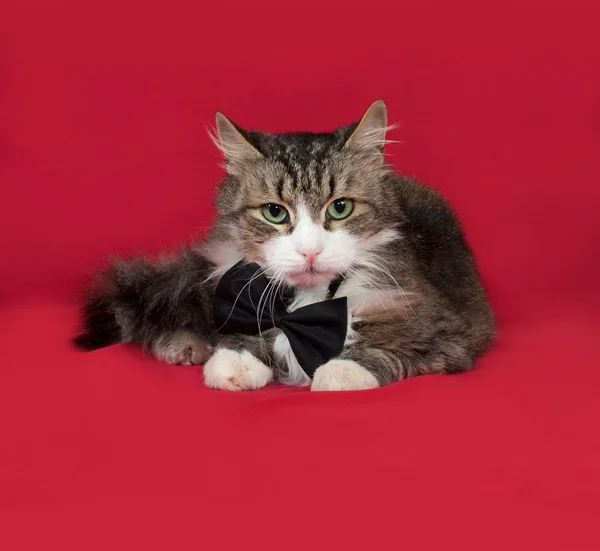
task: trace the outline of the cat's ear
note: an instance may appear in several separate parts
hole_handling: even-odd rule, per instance
[[[383,148],[386,142],[387,120],[387,110],[385,104],[382,100],[376,100],[367,110],[350,136],[343,147],[358,151],[383,153]]]
[[[216,112],[216,125],[218,141],[216,143],[223,154],[228,168],[238,166],[250,160],[260,158],[262,155],[256,148],[249,143],[242,133],[243,131],[225,116],[221,112]]]

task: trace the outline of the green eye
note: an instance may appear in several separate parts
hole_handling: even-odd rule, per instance
[[[328,207],[327,210],[327,214],[329,218],[336,220],[341,220],[348,217],[353,211],[354,205],[353,201],[349,199],[342,199],[344,198],[333,201]]]
[[[277,224],[281,224],[286,223],[289,217],[288,212],[283,206],[275,204],[265,204],[261,209],[262,213],[266,220],[272,223]]]

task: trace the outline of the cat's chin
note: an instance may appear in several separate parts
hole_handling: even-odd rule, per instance
[[[304,272],[291,273],[286,276],[286,280],[292,285],[300,287],[313,287],[329,283],[338,275],[334,272],[330,272],[302,271]]]

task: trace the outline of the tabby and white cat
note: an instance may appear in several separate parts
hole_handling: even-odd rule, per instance
[[[158,358],[172,364],[204,364],[204,381],[210,387],[227,390],[258,389],[273,380],[296,385],[310,384],[313,390],[352,390],[373,388],[425,373],[456,373],[472,367],[475,358],[489,346],[494,334],[494,320],[470,252],[457,220],[446,202],[435,192],[393,171],[384,158],[387,118],[384,102],[376,101],[359,122],[328,133],[300,133],[270,134],[244,130],[217,113],[218,144],[225,157],[227,174],[220,185],[216,202],[218,218],[209,237],[168,262],[152,263],[145,260],[119,261],[106,269],[83,307],[84,332],[75,341],[82,348],[92,349],[120,342],[140,343]],[[258,263],[274,285],[285,282],[296,292],[289,311],[326,299],[330,281],[344,274],[335,297],[348,297],[349,325],[343,352],[316,369],[312,382],[297,363],[286,336],[276,328],[260,336],[219,335],[212,320],[212,299],[218,278],[240,260]]]

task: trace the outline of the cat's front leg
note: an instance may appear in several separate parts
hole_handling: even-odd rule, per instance
[[[398,357],[392,352],[377,348],[350,348],[342,353],[340,357],[331,360],[317,369],[314,375],[311,390],[316,391],[362,390],[376,388],[396,381],[401,367]]]
[[[260,389],[273,380],[274,375],[272,366],[273,362],[270,339],[263,337],[250,337],[239,335],[233,335],[220,342],[214,353],[204,366],[204,381],[207,386],[216,389],[234,391]]]

